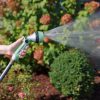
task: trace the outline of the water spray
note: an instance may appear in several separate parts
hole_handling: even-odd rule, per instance
[[[24,38],[22,43],[16,50],[12,56],[12,57],[9,63],[5,69],[4,70],[0,77],[0,80],[1,82],[6,75],[15,61],[18,61],[20,52],[25,49],[26,49],[30,42],[34,42],[38,43],[43,41],[44,40],[44,36],[43,32],[37,31],[39,32],[35,32],[31,35],[25,38]]]

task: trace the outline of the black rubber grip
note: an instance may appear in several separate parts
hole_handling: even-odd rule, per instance
[[[37,31],[36,34],[36,43],[39,43],[39,35]]]

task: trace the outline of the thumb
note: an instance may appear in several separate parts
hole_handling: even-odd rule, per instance
[[[12,49],[16,49],[22,42],[24,38],[23,36],[22,38],[20,38],[16,41],[10,45]]]

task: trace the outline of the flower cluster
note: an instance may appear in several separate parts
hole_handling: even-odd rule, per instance
[[[50,15],[46,14],[42,15],[42,17],[40,19],[40,23],[44,25],[46,25],[50,24],[51,20],[51,19]]]
[[[26,95],[24,92],[19,92],[18,95],[19,98],[24,99]]]
[[[10,85],[7,87],[7,89],[10,93],[11,92],[14,90],[14,86]]]
[[[14,0],[7,0],[6,5],[7,3],[8,9],[9,7],[12,11],[16,11],[17,9],[18,3]]]
[[[85,7],[88,11],[88,13],[93,13],[96,9],[100,7],[100,3],[99,3],[95,1],[92,1],[90,2],[85,3],[84,7],[85,5]]]
[[[35,61],[36,59],[38,64],[43,64],[43,57],[44,55],[43,46],[40,46],[36,48],[33,54],[33,59],[34,57]]]
[[[61,24],[63,25],[68,23],[72,21],[72,16],[69,14],[64,14],[61,18]]]

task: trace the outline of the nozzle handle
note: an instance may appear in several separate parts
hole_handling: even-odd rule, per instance
[[[0,80],[1,82],[10,69],[14,61],[18,61],[20,52],[25,49],[26,49],[26,48],[28,45],[28,39],[27,41],[24,37],[24,39],[21,45],[20,45],[12,56],[12,57],[9,63],[6,68],[5,68],[3,72],[0,76]]]
[[[13,54],[11,59],[15,61],[18,61],[20,52],[23,50],[25,50],[28,45],[28,40],[26,40],[25,37],[22,43],[17,49],[14,54]]]

